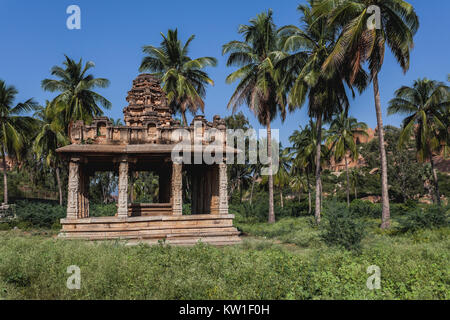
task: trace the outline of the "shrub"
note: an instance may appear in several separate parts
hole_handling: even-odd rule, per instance
[[[109,216],[114,216],[117,212],[117,207],[116,203],[111,203],[109,204],[90,204],[90,216],[96,217]]]
[[[329,245],[334,246],[340,246],[350,250],[354,250],[358,251],[360,248],[360,244],[365,234],[365,225],[351,213],[346,204],[333,202],[329,204],[325,207],[325,212],[324,217],[326,221],[323,228],[323,232],[321,235],[322,239]]]
[[[370,201],[366,201],[358,199],[356,199],[351,202],[350,207],[350,213],[357,217],[366,217],[377,218],[381,217],[381,214],[382,210],[380,205],[378,204],[371,203]]]
[[[66,216],[66,206],[60,206],[57,204],[44,202],[32,201],[23,200],[16,203],[16,215],[19,221],[24,222],[28,222],[27,227],[33,226],[43,228],[50,228],[54,222]],[[22,227],[26,226],[22,223]]]
[[[186,203],[184,204],[183,205],[183,215],[192,215],[191,209],[191,205],[190,203]]]
[[[9,230],[11,229],[11,225],[10,227],[9,223],[3,222],[5,223],[0,223],[0,231],[4,231]]]
[[[251,205],[250,202],[244,202],[237,204],[230,204],[230,212],[236,215],[237,220],[244,220],[247,222],[263,222],[267,221],[269,208],[268,203],[267,195],[259,194],[253,201]],[[276,219],[305,216],[308,215],[308,202],[306,200],[301,202],[295,201],[286,201],[283,208],[275,203],[274,210]]]
[[[402,216],[406,215],[410,212],[415,210],[419,207],[418,206],[417,202],[410,200],[408,200],[404,203],[394,203],[390,205],[390,208],[391,216]]]
[[[442,227],[449,225],[448,217],[450,210],[450,206],[444,207],[434,205],[428,207],[424,209],[418,208],[409,212],[403,217],[399,219],[400,226],[400,230],[404,232],[410,231],[414,232],[420,229],[430,229]]]
[[[66,206],[60,206],[59,204],[50,202],[34,201],[22,200],[16,202],[16,208],[17,226],[21,229],[25,229],[34,227],[52,229],[58,228],[60,219],[66,217]],[[90,206],[90,215],[94,217],[107,216],[114,216],[117,211],[117,207],[115,203],[107,204],[98,204],[92,203]]]

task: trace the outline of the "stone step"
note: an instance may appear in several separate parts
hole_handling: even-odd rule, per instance
[[[167,239],[173,239],[177,238],[180,239],[196,237],[234,236],[241,233],[236,229],[232,227],[230,228],[222,228],[212,229],[208,231],[205,229],[181,230],[154,230],[132,231],[97,232],[63,232],[59,234],[59,238],[74,239],[87,239],[92,240],[115,239]]]

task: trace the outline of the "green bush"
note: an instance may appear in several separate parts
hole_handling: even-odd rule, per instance
[[[377,218],[381,217],[381,214],[382,210],[380,205],[378,204],[371,203],[370,201],[366,201],[358,199],[354,199],[350,204],[350,213],[356,217],[366,217]]]
[[[34,201],[22,200],[16,202],[16,205],[17,227],[21,229],[27,229],[34,227],[41,228],[54,229],[58,228],[60,219],[66,217],[66,206],[60,206],[59,204],[50,202]],[[114,216],[117,211],[117,207],[115,203],[109,204],[90,204],[90,215],[94,217],[107,216]]]
[[[253,199],[252,204],[248,201],[237,204],[230,204],[230,212],[236,215],[236,219],[250,222],[263,222],[268,220],[268,216],[269,208],[267,195],[259,194]],[[308,215],[308,202],[306,200],[301,202],[295,201],[286,201],[283,208],[277,204],[274,205],[274,210],[276,219],[305,216]]]
[[[392,216],[402,216],[406,215],[410,212],[416,210],[418,207],[418,203],[414,201],[410,200],[408,200],[404,203],[391,203],[390,208],[391,217]]]
[[[365,226],[355,215],[351,213],[346,204],[334,202],[326,205],[325,210],[324,217],[326,221],[321,237],[328,245],[335,246],[340,246],[350,250],[360,250],[361,241],[365,234]]]
[[[192,214],[191,209],[191,205],[190,203],[187,203],[183,204],[183,215],[190,215]]]
[[[317,248],[323,246],[323,243],[320,238],[319,229],[315,223],[313,216],[309,217],[285,218],[280,219],[274,224],[268,224],[267,222],[253,223],[237,223],[237,227],[244,233],[269,239],[275,239],[287,243],[291,243],[303,248]]]
[[[22,200],[16,202],[16,215],[19,221],[26,223],[28,223],[27,227],[51,228],[54,222],[66,216],[66,207],[53,203],[33,201]],[[23,224],[18,228],[25,228],[25,224]]]
[[[409,212],[403,217],[399,218],[400,226],[400,230],[404,232],[410,231],[414,232],[420,229],[430,229],[448,226],[449,224],[448,218],[450,211],[450,206],[444,207],[433,205],[434,206],[429,206],[423,209],[418,208]]]
[[[89,212],[90,210],[90,216],[96,217],[109,216],[114,216],[117,212],[117,207],[116,203],[112,203],[108,204],[90,204]]]
[[[5,223],[0,223],[0,231],[4,231],[12,229],[11,228],[11,227],[9,223],[3,222]]]

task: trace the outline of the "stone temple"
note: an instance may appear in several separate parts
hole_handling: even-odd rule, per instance
[[[62,228],[59,238],[96,240],[117,239],[128,240],[132,243],[137,242],[156,243],[161,240],[174,244],[194,244],[200,241],[217,245],[234,244],[240,242],[238,230],[232,226],[234,217],[228,213],[227,180],[227,167],[224,160],[227,154],[236,153],[235,149],[227,148],[224,140],[217,140],[221,146],[215,149],[215,153],[222,153],[224,159],[220,163],[207,164],[203,161],[181,161],[180,157],[175,159],[172,152],[182,139],[176,132],[183,128],[188,136],[198,140],[200,147],[193,147],[186,157],[194,159],[196,152],[202,153],[215,141],[213,132],[219,132],[225,136],[226,128],[224,120],[215,115],[213,122],[207,122],[203,116],[196,116],[189,127],[182,127],[180,121],[174,119],[158,80],[149,74],[141,74],[135,79],[127,97],[128,106],[123,110],[125,126],[115,126],[105,117],[96,118],[88,125],[79,120],[70,126],[71,144],[56,151],[69,162],[68,201],[66,218],[61,220]],[[118,173],[118,188],[117,215],[110,217],[90,217],[89,202],[89,182],[94,173],[99,171],[112,171]],[[159,177],[159,203],[132,203],[129,184],[133,172],[151,171]],[[191,195],[191,214],[183,215],[184,180],[190,182],[189,186]]]

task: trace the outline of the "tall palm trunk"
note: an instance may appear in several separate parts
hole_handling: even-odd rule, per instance
[[[280,202],[281,208],[284,208],[283,195],[281,188],[280,190]]]
[[[385,148],[384,137],[384,133],[381,108],[379,87],[378,80],[378,75],[376,72],[373,78],[373,84],[375,103],[378,131],[380,150],[381,176],[382,203],[382,221],[381,228],[386,229],[390,227],[390,209],[388,189],[387,164],[387,160]]]
[[[267,119],[267,152],[268,158],[269,174],[268,178],[269,186],[269,217],[268,222],[271,223],[275,223],[274,204],[273,180],[272,163],[271,132],[271,128],[270,117],[268,114]]]
[[[60,168],[58,167],[56,167],[56,178],[58,187],[59,197],[59,205],[62,206],[63,204],[63,200],[62,189],[60,175]]]
[[[321,219],[320,215],[321,213],[321,169],[320,165],[321,157],[321,145],[322,123],[322,115],[320,114],[317,118],[317,133],[316,152],[315,167],[316,165],[315,172],[315,183],[316,181],[315,190],[315,215],[316,223],[319,224]]]
[[[312,201],[311,198],[311,191],[312,190],[308,189],[308,214],[311,214]]]
[[[252,179],[251,191],[250,196],[250,204],[252,204],[253,193],[255,181],[256,181],[256,175],[254,175]]]
[[[307,180],[308,194],[308,214],[311,214],[311,209],[312,205],[311,198],[311,191],[309,179],[309,175],[307,171],[306,176]]]
[[[440,195],[438,183],[438,179],[437,172],[434,165],[433,155],[432,155],[431,151],[429,152],[430,156],[430,162],[432,170],[433,178],[434,182],[434,186],[435,192],[436,202],[438,206],[441,206]]]
[[[242,203],[243,194],[243,190],[242,181],[240,178],[238,181],[238,187],[239,191],[240,201]]]
[[[8,192],[7,173],[7,168],[6,161],[5,150],[3,146],[2,147],[2,155],[3,169],[3,173],[4,191],[4,199],[3,203],[8,204]]]
[[[347,202],[348,208],[350,205],[350,183],[349,179],[348,164],[347,158],[345,155],[345,164],[346,172],[347,186],[346,190],[347,194]]]
[[[323,186],[321,178],[320,180],[320,212],[322,211],[323,203]]]
[[[188,125],[187,119],[186,116],[185,111],[181,111],[182,115],[183,122],[183,126],[187,127]]]

